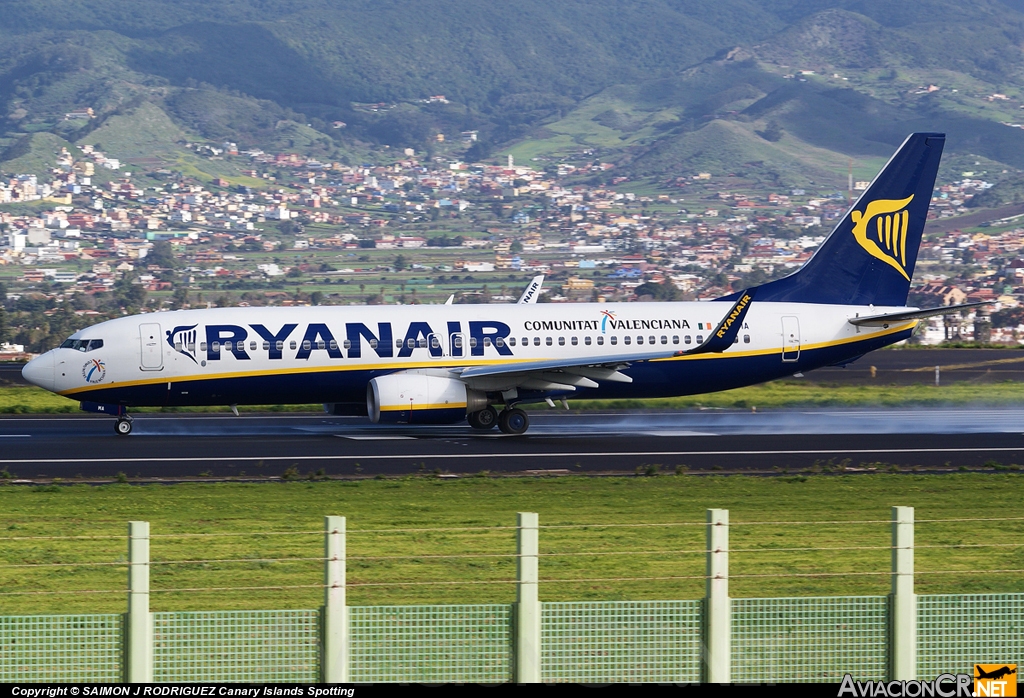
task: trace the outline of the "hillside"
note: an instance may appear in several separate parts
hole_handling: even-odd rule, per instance
[[[911,129],[948,130],[951,150],[1017,169],[1024,168],[1024,130],[1004,125],[1024,120],[1024,5],[1018,0],[980,0],[967,6],[948,0],[915,0],[896,5],[878,0],[665,0],[475,3],[464,0],[347,0],[241,0],[213,4],[190,0],[90,0],[0,0],[0,153],[36,153],[17,167],[39,166],[50,147],[31,134],[47,132],[68,142],[100,142],[115,158],[181,161],[185,139],[231,140],[244,147],[307,152],[320,157],[360,157],[381,145],[433,150],[436,133],[480,132],[475,156],[513,152],[519,159],[581,157],[586,150],[619,164],[632,176],[656,176],[696,168],[730,170],[746,166],[755,176],[782,181],[837,176],[834,163],[851,157],[866,171]],[[91,106],[96,119],[67,119],[67,111]]]

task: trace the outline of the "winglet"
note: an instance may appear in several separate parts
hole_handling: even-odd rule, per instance
[[[517,302],[517,304],[535,304],[540,294],[540,290],[542,286],[544,278],[544,275],[540,275],[533,278]]]
[[[738,299],[729,311],[704,343],[694,349],[680,353],[679,355],[690,355],[706,353],[722,353],[733,344],[743,324],[743,320],[752,303],[757,289],[753,288],[740,293]]]

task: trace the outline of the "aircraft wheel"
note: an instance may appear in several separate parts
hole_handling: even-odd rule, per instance
[[[484,409],[476,412],[470,413],[467,417],[468,422],[472,428],[483,431],[490,431],[498,422],[498,414],[494,407],[489,406]]]
[[[126,436],[130,434],[132,430],[132,422],[127,419],[118,419],[115,425],[115,433],[122,436]]]
[[[517,408],[503,410],[499,418],[499,428],[503,433],[513,435],[520,435],[526,432],[529,427],[529,419],[527,413],[521,409]]]

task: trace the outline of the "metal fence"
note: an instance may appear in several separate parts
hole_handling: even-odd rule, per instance
[[[345,606],[345,521],[328,516],[325,529],[325,603],[319,610],[233,611],[151,613],[148,609],[148,526],[132,525],[128,614],[0,617],[0,682],[341,682],[494,683],[516,681],[603,683],[730,681],[737,682],[838,682],[847,673],[859,680],[933,678],[942,673],[969,673],[974,663],[1024,663],[1024,594],[914,595],[912,510],[898,507],[893,519],[893,593],[888,596],[777,598],[728,598],[728,512],[711,509],[708,517],[706,595],[703,600],[539,602],[537,515],[521,515],[517,532],[518,588],[516,604]]]

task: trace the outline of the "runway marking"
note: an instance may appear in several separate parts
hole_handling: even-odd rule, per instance
[[[666,437],[687,437],[710,436],[721,436],[717,433],[682,430],[660,430],[656,431],[640,432],[643,434],[651,436]]]
[[[363,436],[357,435],[349,435],[335,434],[336,437],[360,441],[387,440],[417,440],[417,437],[400,435],[367,435]]]
[[[32,436],[29,434],[0,434],[0,438],[29,438]]]
[[[34,459],[2,459],[0,464],[120,463],[214,462],[312,460],[379,460],[412,459],[429,460],[440,459],[509,458],[564,458],[614,456],[715,456],[734,455],[738,456],[795,455],[892,454],[1024,452],[1024,445],[1017,447],[927,448],[887,449],[772,450],[700,451],[622,451],[600,452],[482,453],[463,454],[451,453],[429,454],[397,454],[393,455],[371,454],[341,455],[337,454],[280,456],[159,457],[141,458],[56,458]]]

